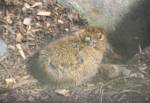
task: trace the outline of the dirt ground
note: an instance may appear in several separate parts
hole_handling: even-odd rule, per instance
[[[150,46],[141,51],[133,57],[129,64],[124,67],[127,71],[124,72],[124,76],[120,76],[116,78],[112,79],[106,79],[102,78],[97,80],[97,77],[90,82],[84,84],[80,86],[74,88],[70,90],[68,95],[66,96],[57,95],[54,90],[50,90],[43,86],[33,77],[28,73],[26,63],[29,57],[33,55],[37,51],[48,44],[49,42],[53,41],[78,29],[85,24],[86,24],[86,20],[83,20],[78,13],[69,9],[65,8],[53,0],[0,0],[0,37],[4,40],[7,45],[8,49],[8,55],[1,59],[0,57],[0,103],[149,103],[150,101]]]

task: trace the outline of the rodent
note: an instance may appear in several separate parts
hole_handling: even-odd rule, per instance
[[[98,67],[101,62],[104,53],[106,49],[107,40],[106,38],[106,34],[101,28],[97,27],[90,27],[86,26],[80,31],[82,32],[78,32],[73,35],[67,35],[50,43],[45,47],[33,55],[28,61],[30,65],[31,73],[41,82],[45,84],[48,84],[50,88],[64,88],[62,87],[69,88],[78,85],[80,85],[94,76],[98,71]]]

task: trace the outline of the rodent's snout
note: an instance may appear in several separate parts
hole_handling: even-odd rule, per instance
[[[96,39],[91,37],[92,36],[85,36],[84,41],[86,43],[90,46],[95,47],[96,46],[97,40]]]

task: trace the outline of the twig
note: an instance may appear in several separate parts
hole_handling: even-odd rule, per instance
[[[10,26],[6,25],[2,25],[2,27],[3,27],[12,34],[16,35],[15,34],[15,33]]]
[[[123,76],[119,77],[115,79],[109,81],[103,85],[104,87],[118,80],[130,78],[131,77],[121,77]]]
[[[23,81],[19,82],[21,83],[17,83],[14,85],[13,86],[14,89],[22,86],[26,84],[36,83],[36,81],[30,80],[25,80]]]
[[[21,46],[22,45],[18,43],[17,45],[16,43],[16,46],[19,52],[23,59],[27,59],[26,58],[25,54]]]
[[[119,94],[128,93],[129,92],[133,92],[138,94],[142,94],[138,91],[136,90],[125,89],[127,90],[123,90],[118,93]]]
[[[0,61],[0,64],[8,74],[9,76],[9,77],[13,78],[13,76],[9,71],[5,65],[3,65]]]
[[[103,95],[104,91],[103,87],[103,83],[101,83],[100,86],[99,90],[100,96],[100,103],[103,103]]]
[[[102,85],[101,87],[100,90],[101,88],[100,97],[100,103],[103,103],[103,97],[104,89],[102,89],[103,87]]]
[[[123,90],[116,94],[116,95],[120,95],[124,93],[130,93],[130,92],[139,94],[143,96],[144,96],[144,94],[143,94],[139,91],[135,90],[127,89],[125,90]],[[150,97],[149,95],[145,95],[146,96]]]

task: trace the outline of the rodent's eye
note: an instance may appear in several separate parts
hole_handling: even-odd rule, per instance
[[[98,35],[98,39],[103,40],[104,39],[104,35],[102,33],[98,33],[97,37]]]

